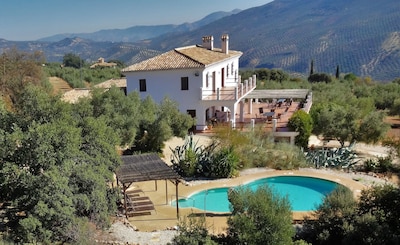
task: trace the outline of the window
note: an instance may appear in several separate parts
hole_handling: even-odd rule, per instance
[[[210,76],[208,72],[207,71],[206,80],[206,88],[210,87],[209,86],[209,76]]]
[[[146,90],[146,79],[139,79],[139,88],[140,92],[145,92]]]
[[[232,61],[231,66],[231,75],[235,74],[234,73],[234,65]]]
[[[188,77],[181,77],[181,90],[189,90],[189,84]]]
[[[193,118],[197,117],[196,116],[196,110],[187,110],[187,114],[188,114]]]

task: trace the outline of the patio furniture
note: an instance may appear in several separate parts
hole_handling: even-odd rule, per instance
[[[273,117],[275,114],[275,112],[271,110],[271,112],[267,112],[263,114],[263,117],[266,118],[266,122],[272,121]]]
[[[273,111],[269,112],[263,113],[263,116],[266,117],[272,117],[276,114],[274,113],[276,112]]]
[[[140,197],[135,197],[131,198],[128,194],[126,198],[127,202],[126,215],[129,217],[135,216],[146,215],[151,215],[153,210],[156,212],[153,202],[150,199],[150,198],[146,196]]]

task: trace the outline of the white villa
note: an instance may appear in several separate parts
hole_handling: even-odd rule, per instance
[[[130,66],[122,70],[123,74],[126,75],[127,87],[127,93],[134,91],[138,91],[143,99],[150,95],[158,104],[167,96],[178,103],[181,111],[189,114],[196,119],[196,130],[205,130],[209,121],[214,120],[230,122],[235,126],[236,115],[238,115],[238,119],[243,121],[244,115],[244,97],[254,90],[256,86],[256,79],[255,75],[247,80],[242,81],[238,74],[239,68],[239,59],[243,53],[239,51],[229,50],[229,39],[228,35],[222,35],[221,40],[221,48],[214,48],[214,36],[206,36],[202,38],[202,45],[197,45],[178,48],[141,62]]]

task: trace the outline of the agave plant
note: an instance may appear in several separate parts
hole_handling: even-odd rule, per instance
[[[310,151],[306,153],[306,158],[308,163],[313,164],[317,168],[325,167],[326,168],[340,168],[349,170],[354,167],[354,165],[358,163],[359,159],[356,153],[352,149],[351,147],[342,147],[340,148],[329,148]]]
[[[186,136],[184,144],[180,146],[176,146],[175,149],[170,148],[172,152],[172,156],[171,163],[173,164],[173,168],[182,176],[186,177],[195,175],[196,171],[197,159],[197,155],[202,151],[201,146],[197,146],[198,142],[194,142],[193,138],[191,135],[187,137]]]

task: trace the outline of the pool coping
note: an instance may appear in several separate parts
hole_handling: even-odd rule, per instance
[[[263,178],[288,175],[310,177],[325,179],[331,181],[341,184],[349,188],[357,199],[363,189],[367,188],[367,186],[358,181],[353,180],[351,176],[336,171],[320,171],[313,169],[287,170],[274,170],[262,168],[248,170],[242,173],[239,177],[227,179],[192,181],[183,184],[179,184],[179,198],[187,197],[196,192],[208,189],[223,187],[231,187],[241,185],[259,179]],[[175,185],[168,181],[163,184],[160,182],[149,181],[134,184],[137,188],[141,188],[145,193],[153,202],[156,208],[156,213],[149,215],[129,218],[130,223],[142,231],[164,230],[168,228],[176,226],[178,222],[176,211],[176,207],[170,205],[170,201],[175,200]],[[227,226],[226,221],[230,213],[207,212],[194,208],[180,208],[179,211],[180,220],[187,216],[204,216],[210,228],[212,233],[222,233],[226,231]],[[293,214],[293,219],[295,222],[303,220],[305,216],[311,217],[313,212],[294,211]]]
[[[239,188],[248,186],[260,181],[263,181],[261,184],[265,185],[267,183],[271,184],[276,182],[265,181],[263,180],[277,180],[280,178],[298,178],[299,180],[295,182],[301,185],[303,180],[310,179],[317,180],[322,182],[329,183],[333,184],[331,191],[339,185],[345,186],[338,181],[329,180],[325,178],[291,174],[281,174],[267,177],[255,178],[243,183],[239,185],[229,186],[221,186],[210,188],[203,189],[192,192],[187,196],[179,198],[179,206],[181,209],[188,208],[195,209],[201,212],[205,212],[219,214],[231,214],[232,212],[228,210],[221,211],[213,210],[214,208],[208,209],[211,207],[212,203],[218,203],[220,199],[215,202],[210,203],[208,198],[206,198],[207,194],[203,194],[206,192],[210,193],[211,191],[222,192],[219,190],[223,190],[225,196],[227,192],[233,188]],[[316,211],[316,204],[310,204],[309,200],[305,200],[304,193],[300,193],[299,198],[309,203],[307,204],[311,209],[296,210],[292,210],[293,213],[307,213]],[[174,199],[169,202],[171,206],[176,207],[176,200]],[[223,209],[226,209],[229,204],[229,200],[223,200],[227,202]],[[319,190],[313,189],[317,192],[324,196],[326,196]],[[194,204],[199,204],[203,207],[207,207],[206,209],[198,207]],[[208,201],[207,206],[203,206],[206,199]],[[310,189],[308,188],[314,189],[308,186],[302,186],[305,188]],[[317,186],[319,182],[315,182],[314,185]],[[291,194],[289,194],[289,199],[293,200],[290,198]],[[282,183],[279,180],[278,183]],[[322,197],[319,198],[322,200]],[[274,193],[278,194],[277,192]],[[284,197],[285,195],[281,196]]]

